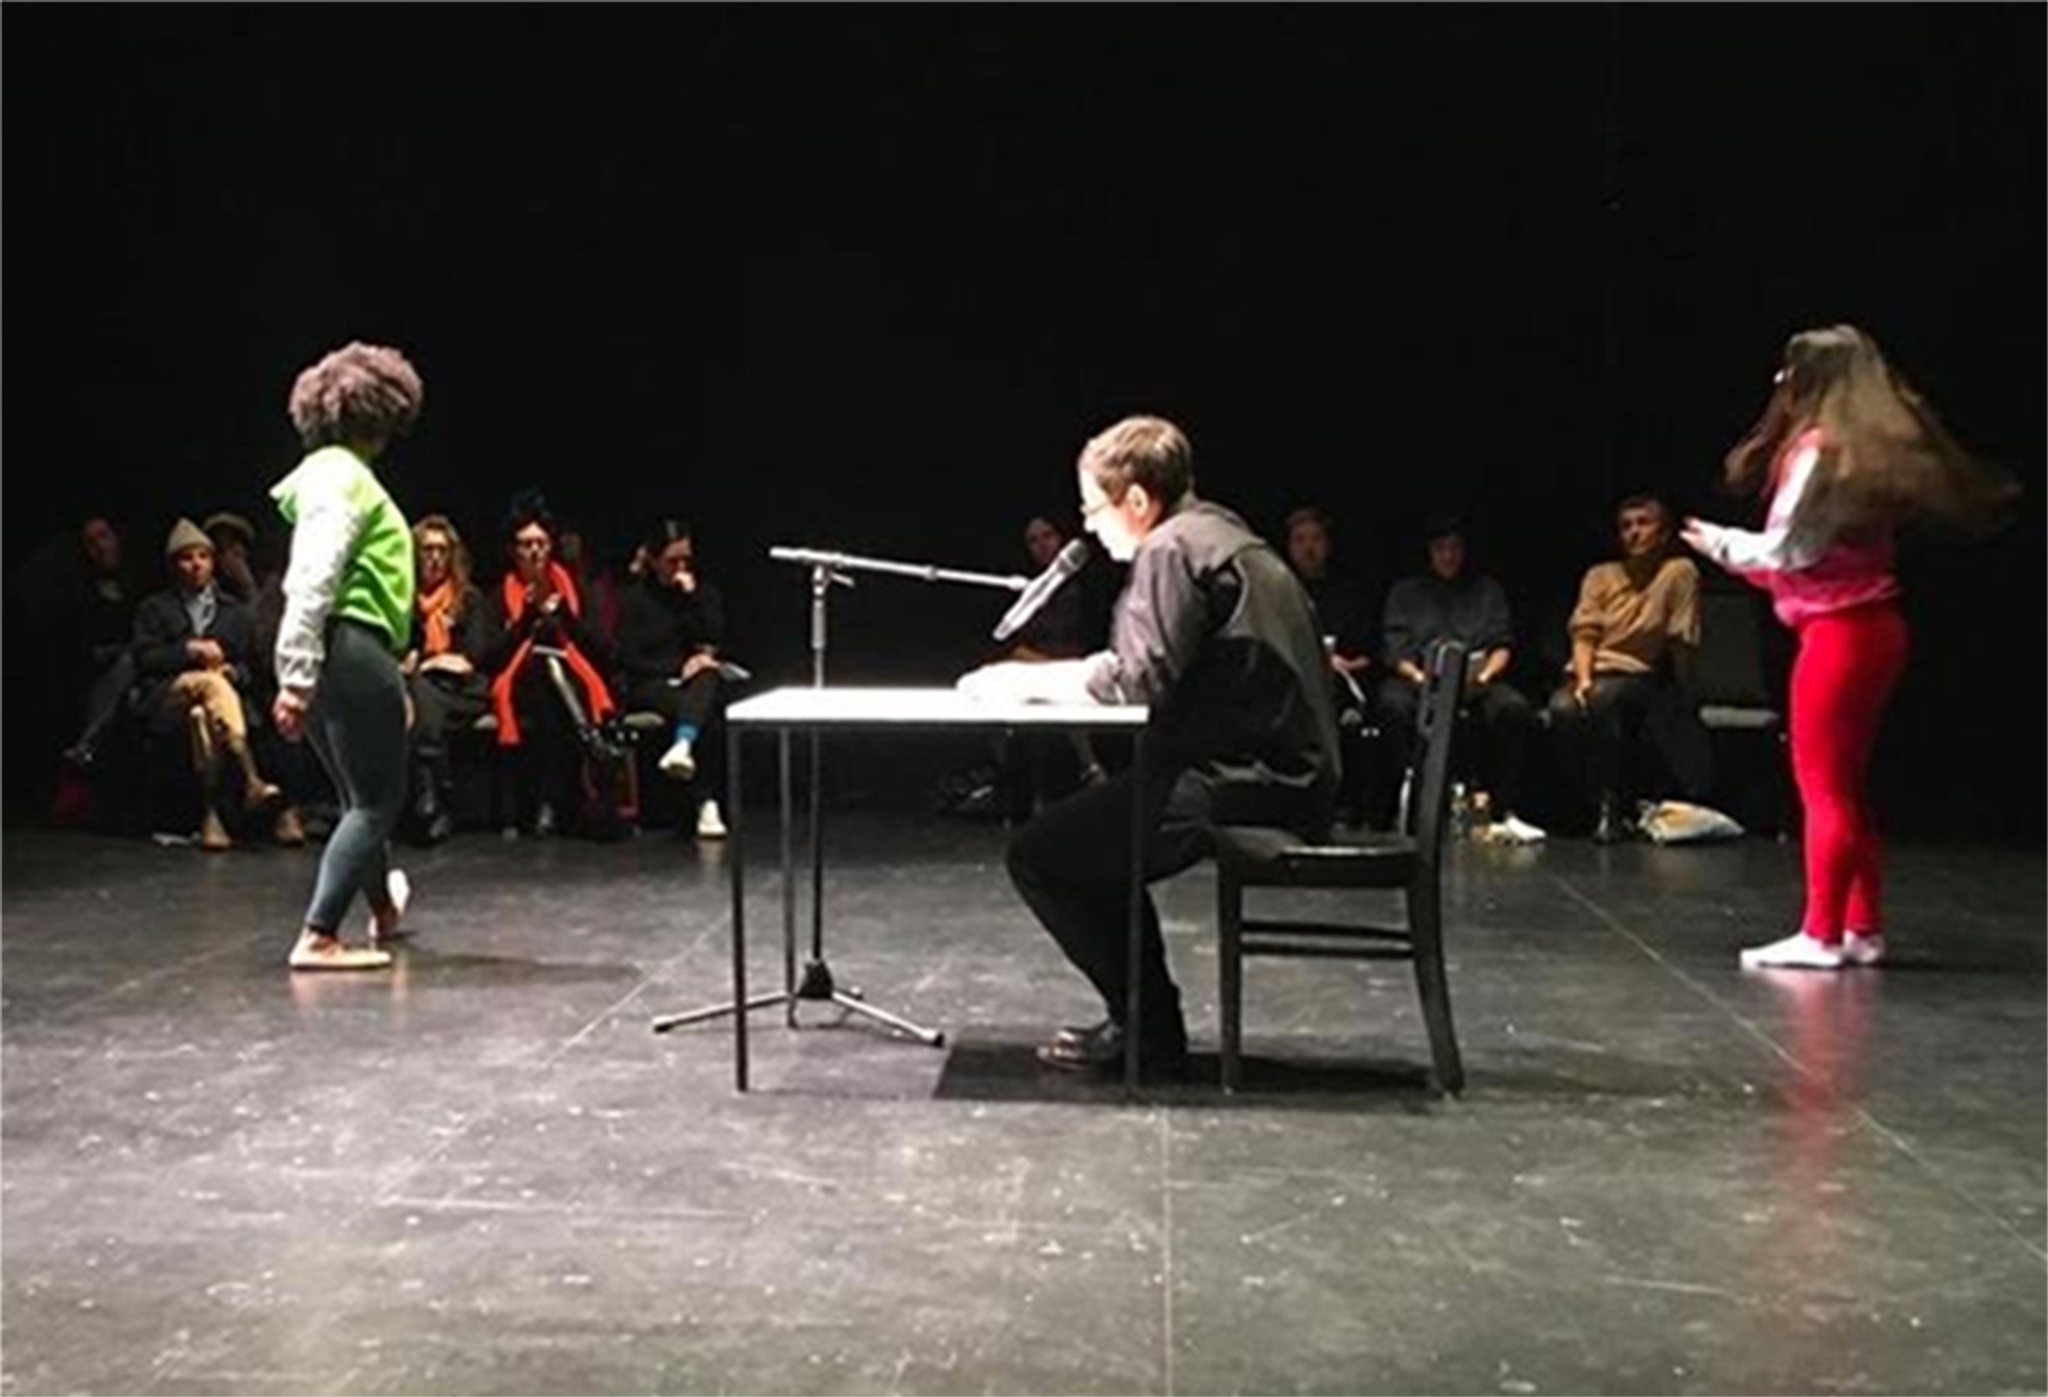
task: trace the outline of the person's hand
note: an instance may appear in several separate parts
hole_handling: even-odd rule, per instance
[[[688,683],[698,675],[708,670],[716,671],[719,661],[715,655],[709,652],[699,651],[686,658],[681,669],[681,678],[684,683]]]
[[[302,738],[308,702],[304,695],[292,690],[280,690],[273,703],[271,713],[273,725],[281,736],[288,741],[296,742]]]
[[[1680,539],[1689,547],[1702,554],[1711,555],[1710,533],[1716,527],[1697,518],[1688,516],[1684,521],[1679,532]]]
[[[1365,673],[1371,666],[1371,657],[1364,655],[1355,655],[1349,656],[1331,652],[1330,661],[1333,670],[1342,676],[1353,677]]]
[[[419,650],[414,649],[407,652],[400,662],[401,673],[409,676],[422,669]],[[431,660],[425,667],[431,668]]]
[[[195,638],[187,641],[187,652],[189,657],[204,668],[210,670],[222,668],[227,663],[223,647],[217,641],[209,638]]]
[[[1593,682],[1590,677],[1574,679],[1571,694],[1573,700],[1582,711],[1588,707],[1593,689]]]
[[[475,672],[475,667],[468,657],[456,652],[450,651],[427,659],[417,665],[421,673],[447,673],[462,677],[469,676]]]
[[[671,574],[673,584],[681,591],[686,594],[694,594],[698,586],[698,581],[693,571],[686,568],[679,568]]]

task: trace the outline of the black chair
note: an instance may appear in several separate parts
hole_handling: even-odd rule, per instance
[[[1226,825],[1216,832],[1223,1088],[1229,1092],[1241,1085],[1242,958],[1253,955],[1411,961],[1414,965],[1437,1086],[1453,1095],[1463,1090],[1464,1074],[1453,1026],[1442,943],[1441,867],[1448,816],[1449,770],[1466,660],[1465,646],[1443,641],[1432,651],[1421,719],[1423,742],[1419,787],[1403,832],[1349,835],[1340,842],[1310,843],[1286,830]],[[1245,896],[1250,888],[1397,889],[1406,893],[1406,925],[1398,927],[1245,917]]]
[[[1717,795],[1737,797],[1743,817],[1753,828],[1761,824],[1783,839],[1787,835],[1796,803],[1792,796],[1786,724],[1766,674],[1766,643],[1762,599],[1751,590],[1703,589],[1699,598],[1701,641],[1692,683],[1701,722],[1719,745],[1743,747],[1742,761],[1716,761],[1716,770],[1740,772]]]

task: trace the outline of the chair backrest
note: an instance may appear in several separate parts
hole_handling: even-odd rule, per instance
[[[1703,589],[1699,598],[1701,640],[1695,674],[1696,699],[1703,704],[1736,707],[1774,708],[1777,703],[1765,675],[1762,600],[1755,592]]]
[[[1420,719],[1422,750],[1418,787],[1409,807],[1410,833],[1415,839],[1420,860],[1433,866],[1440,857],[1444,832],[1448,824],[1451,755],[1465,679],[1467,647],[1453,639],[1438,642],[1428,654],[1427,681]]]

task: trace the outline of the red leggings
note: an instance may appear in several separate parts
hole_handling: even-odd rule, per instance
[[[1881,931],[1880,909],[1883,851],[1866,786],[1868,764],[1887,703],[1905,667],[1909,646],[1905,619],[1896,604],[1879,603],[1815,617],[1798,628],[1798,651],[1791,677],[1790,734],[1793,771],[1805,813],[1804,846],[1806,901],[1801,927],[1811,936],[1826,943],[1838,943],[1847,927],[1866,934]]]

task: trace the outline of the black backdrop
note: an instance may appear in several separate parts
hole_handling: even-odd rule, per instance
[[[8,7],[5,12],[6,554],[18,564],[92,512],[114,512],[149,560],[175,514],[262,509],[262,491],[296,456],[281,404],[299,366],[351,336],[401,344],[428,378],[427,417],[384,472],[409,512],[450,511],[486,556],[510,492],[532,483],[616,556],[652,512],[685,512],[733,599],[738,649],[772,679],[804,674],[804,576],[764,556],[778,542],[1008,572],[1028,513],[1071,507],[1073,451],[1090,432],[1131,409],[1169,413],[1194,435],[1200,485],[1274,537],[1288,507],[1312,498],[1337,514],[1353,569],[1378,583],[1417,562],[1416,520],[1438,506],[1464,507],[1529,626],[1555,624],[1624,490],[1647,487],[1728,518],[1711,485],[1718,457],[1760,406],[1783,337],[1804,325],[1851,318],[1874,331],[1968,441],[2014,466],[2031,487],[2020,524],[1988,547],[1908,552],[1916,662],[1885,742],[1884,778],[1897,829],[1926,837],[2042,838],[2043,10],[2037,6],[1742,8],[346,7]],[[836,678],[941,681],[975,660],[1000,595],[873,578],[834,604]],[[7,685],[9,795],[34,798],[46,735],[31,689]],[[9,677],[34,670],[10,615]]]

